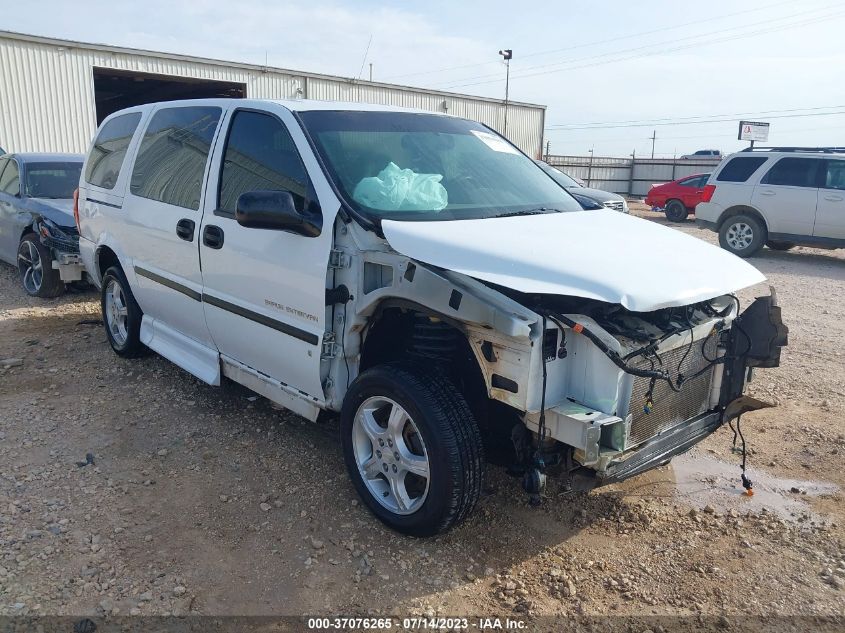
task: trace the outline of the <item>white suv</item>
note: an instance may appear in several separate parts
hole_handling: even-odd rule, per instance
[[[486,126],[452,116],[362,104],[214,99],[145,105],[117,112],[103,122],[85,160],[77,207],[82,260],[99,287],[107,339],[118,356],[131,357],[153,349],[207,383],[218,386],[226,376],[313,421],[323,412],[339,412],[344,457],[352,482],[372,512],[393,529],[425,536],[445,530],[468,515],[482,492],[485,448],[505,447],[523,472],[525,489],[539,500],[547,470],[554,468],[567,483],[588,487],[618,481],[663,464],[740,414],[764,405],[742,395],[749,367],[775,366],[787,336],[772,296],[760,297],[741,314],[733,292],[765,279],[754,267],[694,237],[610,210],[586,211],[527,156]],[[678,251],[698,261],[697,267],[678,269]]]
[[[726,158],[711,175],[704,189],[703,201],[695,207],[697,225],[719,232],[720,246],[742,257],[752,256],[765,245],[776,250],[787,250],[797,245],[831,248],[845,248],[845,148],[750,148]]]

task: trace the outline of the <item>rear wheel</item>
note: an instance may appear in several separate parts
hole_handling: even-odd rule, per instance
[[[740,214],[729,218],[721,225],[719,232],[719,240],[721,247],[741,257],[748,257],[754,255],[762,248],[766,241],[766,230],[760,221],[753,216]]]
[[[685,205],[679,200],[672,200],[667,203],[665,210],[665,214],[668,220],[675,222],[680,222],[685,221],[689,213]]]
[[[23,287],[29,295],[44,298],[50,298],[58,296],[64,292],[66,286],[62,281],[58,270],[52,269],[52,256],[49,250],[43,245],[35,234],[29,233],[21,239],[17,255],[17,261]]]
[[[782,251],[787,251],[797,246],[793,243],[778,241],[768,241],[766,244],[767,247],[773,250]]]
[[[392,363],[372,368],[362,373],[353,383],[347,392],[341,414],[341,429],[345,461],[354,486],[371,511],[384,523],[397,531],[416,536],[430,536],[447,530],[467,517],[476,504],[481,492],[484,462],[480,433],[465,399],[448,378],[413,364]]]
[[[120,267],[112,266],[103,274],[101,294],[101,308],[107,337],[112,348],[119,356],[130,358],[143,355],[147,348],[140,342],[140,328],[143,314],[135,299],[124,273]]]

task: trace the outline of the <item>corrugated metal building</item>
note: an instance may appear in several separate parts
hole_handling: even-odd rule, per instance
[[[505,104],[501,100],[225,61],[104,45],[93,44],[0,31],[0,145],[9,151],[85,152],[100,120],[113,111],[146,102],[199,97],[299,98],[361,102],[401,106],[448,113],[479,121],[501,131],[505,120]],[[507,136],[529,155],[539,157],[542,149],[545,106],[510,101],[507,111]]]

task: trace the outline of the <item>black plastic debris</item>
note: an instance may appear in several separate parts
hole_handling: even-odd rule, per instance
[[[85,461],[77,461],[76,464],[77,467],[84,467],[88,465],[95,465],[94,453],[88,452],[85,457]]]
[[[74,633],[94,633],[98,627],[96,625],[91,619],[85,618],[74,623],[73,630]]]

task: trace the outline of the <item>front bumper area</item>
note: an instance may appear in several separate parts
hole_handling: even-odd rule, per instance
[[[58,270],[60,277],[63,282],[81,281],[85,275],[85,269],[80,258],[79,254],[53,251],[53,255],[52,268]]]
[[[59,272],[60,277],[63,282],[81,281],[84,277],[85,271],[79,252],[79,236],[76,228],[69,226],[61,226],[41,216],[35,216],[33,223],[33,227],[41,242],[49,251],[52,256],[51,267]]]
[[[611,462],[603,472],[584,469],[595,480],[595,486],[599,486],[619,482],[657,467],[666,463],[675,456],[685,452],[711,434],[722,425],[721,415],[718,411],[704,414],[687,422],[656,438],[646,445],[635,450],[630,455]],[[576,476],[583,474],[577,471]]]

